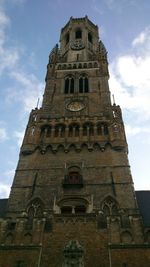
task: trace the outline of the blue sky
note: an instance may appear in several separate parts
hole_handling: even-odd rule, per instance
[[[115,96],[116,103],[121,106],[123,113],[129,147],[129,157],[134,183],[136,189],[150,190],[150,162],[149,158],[150,144],[150,21],[149,17],[150,11],[150,4],[149,0],[61,0],[0,0],[0,145],[1,149],[0,158],[0,198],[9,196],[9,191],[17,164],[19,154],[19,150],[29,114],[32,108],[35,108],[39,96],[41,100],[45,85],[44,82],[48,60],[48,55],[55,44],[59,42],[60,30],[66,23],[71,16],[76,17],[82,17],[86,15],[96,24],[100,27],[100,37],[103,41],[108,51],[109,66],[111,78],[109,82],[111,91]]]

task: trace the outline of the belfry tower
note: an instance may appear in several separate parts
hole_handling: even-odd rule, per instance
[[[120,107],[115,104],[111,104],[108,81],[109,77],[107,54],[105,47],[98,35],[98,27],[87,18],[71,18],[61,31],[60,40],[60,48],[57,44],[50,53],[46,77],[46,83],[42,106],[31,111],[22,146],[19,160],[8,203],[5,217],[1,222],[1,252],[0,261],[2,267],[71,267],[107,267],[150,266],[150,244],[145,242],[143,221],[137,204],[128,159],[128,150],[123,122]]]

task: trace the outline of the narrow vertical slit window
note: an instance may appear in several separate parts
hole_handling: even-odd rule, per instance
[[[83,79],[82,76],[79,80],[79,93],[83,93]]]
[[[74,92],[74,79],[72,77],[70,80],[70,93],[73,94]]]
[[[85,77],[84,82],[84,92],[87,93],[88,93],[89,89],[88,83],[88,79],[89,78]]]
[[[93,41],[92,34],[90,33],[88,33],[88,40],[91,44]]]
[[[69,92],[69,79],[68,77],[65,81],[65,94],[68,94]]]

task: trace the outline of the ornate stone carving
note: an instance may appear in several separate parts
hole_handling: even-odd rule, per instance
[[[83,258],[84,251],[82,247],[77,240],[71,240],[65,247],[63,251],[64,257],[64,262],[63,267],[84,267]]]

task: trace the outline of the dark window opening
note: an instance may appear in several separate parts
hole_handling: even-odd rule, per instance
[[[84,89],[86,90],[84,90],[86,94],[89,90],[88,85],[88,78],[85,78],[85,88]]]
[[[65,125],[62,125],[61,130],[60,136],[63,137],[65,137]]]
[[[73,135],[73,126],[71,126],[73,125],[69,126],[69,137],[72,137]]]
[[[89,90],[88,79],[87,77],[80,77],[79,80],[79,93],[88,93]]]
[[[83,93],[83,78],[80,78],[79,81],[79,93]]]
[[[69,92],[69,79],[68,77],[65,81],[65,94],[68,94]]]
[[[89,128],[89,135],[92,136],[94,135],[94,131],[93,126],[92,124]]]
[[[65,91],[64,89],[65,93],[65,94],[69,94],[69,93],[73,94],[74,92],[74,78],[66,78],[65,81]]]
[[[90,33],[88,33],[88,40],[91,44],[93,41],[92,34]]]
[[[87,136],[87,125],[83,125],[83,136]]]
[[[83,206],[76,206],[75,209],[75,213],[79,214],[80,213],[86,213],[86,207],[82,205]]]
[[[26,267],[28,265],[23,261],[17,261],[14,266],[15,267]]]
[[[59,127],[57,125],[55,128],[55,137],[58,137],[59,135]]]
[[[69,183],[71,184],[75,184],[80,182],[80,176],[78,172],[70,172],[69,175]]]
[[[98,124],[97,127],[97,133],[98,135],[102,135],[102,129],[101,124]]]
[[[79,125],[70,125],[69,128],[69,137],[75,136],[75,137],[79,136]]]
[[[9,222],[7,228],[9,230],[14,230],[16,225],[16,223],[14,222]]]
[[[108,135],[108,128],[106,124],[100,123],[102,124],[98,124],[97,127],[97,134],[100,135]]]
[[[65,206],[61,208],[61,213],[64,214],[72,214],[72,207],[69,206]]]
[[[106,124],[104,124],[103,127],[104,131],[104,135],[108,135],[108,128]]]
[[[81,39],[82,37],[82,31],[80,29],[76,31],[75,34],[75,38],[77,39]]]
[[[75,127],[75,135],[76,137],[79,136],[79,126],[77,124]]]
[[[51,127],[49,127],[47,128],[47,132],[46,136],[49,137],[51,136]]]
[[[64,180],[62,182],[63,187],[66,188],[79,188],[83,187],[83,178],[81,174],[79,173],[81,172],[76,171],[72,171],[70,172],[66,175],[64,176]]]
[[[45,232],[51,232],[52,230],[52,222],[50,220],[46,220],[44,228]]]
[[[74,80],[75,79],[71,78],[70,85],[70,93],[74,93]]]

